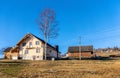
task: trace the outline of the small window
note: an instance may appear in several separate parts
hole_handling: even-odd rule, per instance
[[[40,48],[36,48],[36,53],[40,53]]]
[[[22,42],[22,46],[25,46],[26,45],[25,41],[23,44]]]
[[[39,56],[36,57],[39,58]]]
[[[90,53],[93,54],[93,52]]]
[[[32,42],[29,42],[29,47],[32,47]]]
[[[39,41],[36,41],[36,45],[39,45]]]
[[[21,48],[20,46],[20,50],[23,50],[22,46]]]
[[[25,50],[25,54],[28,54],[28,50]]]

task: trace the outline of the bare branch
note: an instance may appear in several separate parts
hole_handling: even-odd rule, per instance
[[[44,47],[45,53],[44,51],[45,58],[46,60],[46,52],[47,50],[46,51],[47,47],[46,49],[47,45],[46,45],[49,38],[54,38],[58,36],[58,27],[57,29],[58,22],[56,22],[55,18],[55,14],[54,10],[52,10],[48,8],[44,10],[40,15],[36,22],[37,22],[39,29],[42,33],[44,35],[45,45],[45,49]]]
[[[57,37],[58,33],[58,27],[57,29],[58,22],[56,22],[55,18],[55,14],[54,10],[52,10],[48,8],[46,9],[41,13],[39,18],[37,19],[37,23],[40,31],[41,31],[44,36],[44,37],[49,38],[53,38]]]

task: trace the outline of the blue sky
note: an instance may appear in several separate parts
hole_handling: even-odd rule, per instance
[[[59,21],[59,29],[60,27],[59,36],[55,39],[51,39],[49,42],[53,45],[54,45],[58,44],[62,53],[66,53],[68,48],[68,46],[73,46],[78,45],[79,37],[80,35],[81,37],[81,41],[82,45],[94,45],[94,48],[101,48],[108,47],[119,46],[120,48],[120,0],[1,0],[0,3],[0,48],[8,46],[13,46],[28,32],[30,32],[35,35],[38,36],[43,39],[43,37],[44,36],[40,35],[37,25],[35,21],[38,16],[42,10],[43,11],[46,8],[50,8],[56,11],[56,20]]]

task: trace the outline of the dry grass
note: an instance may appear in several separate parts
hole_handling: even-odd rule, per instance
[[[8,78],[9,76],[9,78],[13,77],[22,78],[120,78],[120,60],[109,60],[105,61],[95,60],[81,60],[83,61],[75,60],[70,60],[68,61],[29,61],[29,63],[25,64],[21,64],[17,66],[13,66],[15,67],[15,69],[10,67],[12,66],[8,65],[8,67],[4,66],[0,66],[0,77]],[[12,73],[11,74],[7,73],[8,71],[9,70],[3,71],[1,71],[2,68],[6,68],[10,70],[11,70]],[[16,72],[17,71],[19,72]]]
[[[120,51],[116,51],[118,52],[96,52],[95,54],[98,56],[109,57],[109,55],[115,55],[120,56]]]

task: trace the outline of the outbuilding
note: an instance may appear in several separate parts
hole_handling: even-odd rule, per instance
[[[71,58],[77,58],[75,59],[79,58],[77,59],[82,58],[91,58],[93,55],[93,46],[91,45],[89,46],[70,46],[68,49],[68,57]]]

